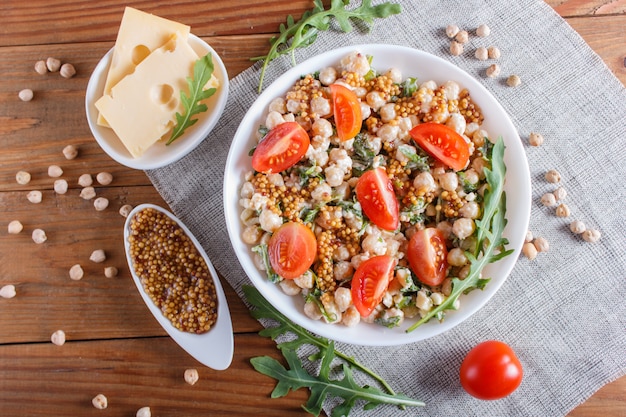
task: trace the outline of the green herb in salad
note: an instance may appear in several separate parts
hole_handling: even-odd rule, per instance
[[[211,53],[209,53],[195,62],[194,66],[193,77],[187,77],[187,82],[189,89],[189,96],[181,89],[181,101],[184,107],[184,114],[176,113],[176,124],[169,139],[165,145],[169,145],[181,136],[186,129],[194,125],[199,119],[192,119],[193,116],[208,110],[207,105],[201,102],[212,96],[218,90],[215,88],[204,89],[211,78],[214,70],[214,66]]]
[[[276,283],[281,280],[280,276],[275,272],[271,265],[269,257],[268,245],[263,243],[252,248],[252,251],[260,255],[264,267],[268,278],[271,282]]]
[[[364,409],[369,410],[381,404],[397,405],[402,408],[409,406],[424,406],[424,403],[395,392],[383,378],[351,357],[336,350],[332,341],[313,335],[300,326],[293,323],[268,303],[254,287],[244,285],[243,289],[247,300],[253,307],[250,314],[257,319],[269,319],[276,323],[276,327],[268,327],[260,331],[259,335],[276,340],[280,335],[290,334],[295,337],[277,345],[287,362],[288,368],[273,358],[266,356],[252,358],[251,363],[258,372],[276,379],[277,383],[271,394],[272,398],[284,397],[291,390],[296,390],[307,387],[310,391],[309,399],[302,407],[312,415],[319,415],[322,411],[323,404],[328,396],[339,397],[344,401],[335,406],[330,417],[347,416],[359,400],[365,402]],[[308,357],[308,361],[321,361],[319,375],[311,375],[305,368],[297,352],[302,345],[311,345],[318,348],[318,352]],[[356,383],[352,370],[357,370],[374,379],[383,389],[367,385],[361,386]],[[342,378],[331,379],[331,372],[336,367],[333,363],[336,359],[341,360]]]
[[[345,8],[349,5],[350,0],[331,0],[330,8],[326,11],[322,0],[314,0],[314,8],[305,12],[297,23],[290,14],[285,24],[280,25],[280,34],[270,39],[270,50],[266,55],[250,58],[254,61],[264,60],[259,82],[258,93],[262,91],[263,81],[266,70],[270,62],[282,55],[291,54],[293,63],[295,64],[294,50],[298,48],[304,48],[314,43],[319,32],[328,30],[330,26],[330,18],[334,17],[341,30],[346,33],[353,30],[351,20],[371,25],[375,18],[384,18],[401,12],[401,5],[387,2],[372,7],[372,0],[363,0],[359,7],[352,9]]]
[[[491,169],[484,168],[487,184],[484,194],[483,214],[481,219],[476,221],[476,244],[474,250],[464,252],[470,262],[470,268],[468,276],[463,280],[456,278],[452,278],[452,291],[445,301],[431,310],[417,322],[407,329],[407,332],[411,332],[434,317],[440,320],[444,318],[445,311],[455,309],[454,304],[461,294],[465,294],[475,289],[483,289],[490,279],[480,278],[480,273],[487,264],[495,262],[511,254],[514,250],[504,250],[508,243],[507,239],[501,236],[507,222],[506,217],[506,196],[504,190],[506,167],[504,163],[504,154],[505,146],[501,136],[493,146],[486,145],[483,156],[491,162]]]

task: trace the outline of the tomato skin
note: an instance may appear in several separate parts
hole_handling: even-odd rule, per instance
[[[513,349],[504,342],[492,340],[480,343],[468,352],[460,367],[460,381],[462,386],[470,395],[483,400],[493,400],[503,398],[514,392],[521,383],[523,376],[523,368]]]
[[[276,173],[284,171],[297,163],[305,154],[310,144],[310,139],[307,132],[296,122],[286,122],[276,125],[259,144],[254,151],[252,158],[252,166],[254,170],[264,173]]]
[[[388,255],[380,255],[368,259],[361,263],[355,272],[351,284],[351,291],[353,303],[356,308],[362,317],[366,317],[370,315],[376,306],[380,303],[385,292],[394,275],[393,271],[397,263],[397,260]]]
[[[311,229],[301,223],[295,222],[288,222],[279,227],[272,235],[268,243],[268,252],[271,266],[277,274],[286,279],[293,279],[298,277],[308,270],[316,259],[317,251],[317,241],[315,236]]]
[[[374,224],[383,229],[392,231],[397,229],[399,225],[399,205],[391,182],[384,169],[379,167],[365,172],[359,179],[355,188],[355,192],[358,200],[365,214]]]
[[[455,130],[445,125],[431,122],[417,125],[409,132],[411,136],[422,149],[437,160],[456,171],[463,169],[468,163],[470,155],[469,146],[462,136],[458,134]]]
[[[420,281],[426,285],[435,286],[440,285],[445,278],[448,266],[447,257],[447,250],[444,236],[441,230],[432,227],[421,230],[418,230],[410,239],[407,252],[407,256],[411,270],[415,273]]]
[[[333,104],[333,110],[337,133],[341,141],[352,139],[360,132],[362,125],[362,114],[359,100],[355,93],[351,90],[344,86],[339,84],[331,84],[330,87]]]

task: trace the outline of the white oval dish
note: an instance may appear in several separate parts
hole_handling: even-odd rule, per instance
[[[445,60],[422,51],[406,47],[383,44],[370,44],[344,47],[321,54],[301,63],[285,73],[261,94],[245,115],[233,139],[225,167],[224,190],[224,208],[227,227],[233,248],[243,268],[255,286],[268,301],[292,321],[314,333],[333,340],[359,345],[380,346],[397,345],[420,341],[443,333],[461,323],[481,308],[499,289],[511,271],[519,255],[529,223],[531,195],[529,170],[523,146],[514,126],[503,108],[481,83],[456,66]],[[372,67],[382,72],[392,67],[399,68],[404,77],[418,77],[419,83],[432,79],[439,84],[449,80],[457,81],[462,87],[468,89],[474,102],[480,106],[485,116],[484,128],[494,139],[502,135],[506,146],[505,161],[507,168],[505,191],[507,195],[507,224],[504,235],[510,242],[507,247],[515,252],[497,263],[486,266],[483,276],[493,278],[483,291],[477,290],[461,297],[459,311],[447,311],[445,321],[432,320],[410,333],[405,332],[417,319],[406,319],[402,325],[391,329],[375,324],[360,323],[352,328],[337,324],[331,325],[308,318],[303,312],[303,298],[286,295],[279,287],[268,280],[263,272],[258,270],[254,264],[251,249],[242,239],[243,226],[240,220],[239,192],[244,181],[244,174],[252,170],[249,152],[255,145],[255,132],[264,121],[268,106],[272,99],[284,94],[301,76],[338,63],[342,58],[353,50],[373,57]]]
[[[189,43],[196,53],[201,56],[211,53],[214,66],[214,73],[221,83],[215,94],[206,101],[208,111],[197,116],[198,120],[193,126],[189,127],[181,137],[166,147],[163,139],[152,146],[139,158],[134,159],[112,129],[97,124],[98,114],[95,103],[103,94],[107,74],[112,57],[113,49],[109,50],[97,65],[90,78],[86,91],[85,101],[87,120],[93,136],[104,151],[117,162],[130,168],[144,170],[155,169],[175,162],[189,153],[204,140],[217,123],[222,114],[227,101],[229,89],[229,81],[226,69],[220,57],[210,45],[195,35],[189,34]]]
[[[197,240],[185,225],[170,212],[156,205],[150,204],[141,204],[133,209],[127,217],[124,228],[124,244],[127,260],[132,277],[143,300],[155,318],[177,344],[202,364],[216,370],[223,370],[228,368],[232,361],[234,350],[234,342],[231,318],[226,298],[216,271],[206,253]],[[130,254],[128,238],[130,231],[130,222],[136,213],[146,208],[150,208],[160,211],[176,222],[184,231],[191,240],[205,261],[212,275],[218,299],[218,310],[217,321],[208,332],[201,334],[194,334],[176,329],[156,305],[145,291],[139,278],[135,272]]]

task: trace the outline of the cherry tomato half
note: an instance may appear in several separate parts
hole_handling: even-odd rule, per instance
[[[330,88],[332,96],[334,117],[338,136],[341,141],[352,139],[360,132],[362,124],[362,114],[359,100],[354,92],[343,85],[337,84],[331,84]]]
[[[388,230],[396,230],[399,224],[399,205],[391,182],[384,169],[379,167],[375,169],[367,171],[359,178],[355,189],[356,195],[364,213],[374,224],[383,229]]]
[[[494,400],[507,396],[516,390],[523,378],[523,371],[521,363],[510,346],[500,341],[491,340],[480,343],[468,352],[460,367],[460,381],[462,386],[470,395],[483,400]]]
[[[423,150],[437,160],[456,171],[463,169],[467,164],[470,156],[468,143],[455,130],[445,125],[431,122],[420,124],[411,129],[410,135]]]
[[[252,157],[252,166],[255,171],[266,173],[276,173],[284,171],[297,163],[305,154],[310,144],[310,140],[306,131],[296,122],[285,122],[274,127],[258,145],[255,150]]]
[[[362,262],[356,270],[352,279],[351,286],[351,292],[354,305],[362,317],[366,317],[370,315],[374,309],[381,301],[384,294],[387,289],[389,284],[393,277],[393,271],[397,263],[397,260],[388,255],[379,255],[371,258]]]
[[[410,239],[407,252],[407,256],[411,270],[416,274],[421,283],[431,286],[436,286],[441,284],[445,278],[448,266],[447,259],[447,250],[444,236],[440,229],[433,228],[427,228],[422,230],[418,230]]]
[[[288,222],[279,227],[272,235],[268,244],[268,252],[271,266],[277,274],[286,279],[293,279],[298,277],[308,270],[315,260],[317,252],[317,243],[316,238],[312,230],[303,224],[295,222]]]

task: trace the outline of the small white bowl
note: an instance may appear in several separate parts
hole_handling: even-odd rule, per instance
[[[232,361],[234,350],[234,341],[231,318],[226,298],[216,271],[206,253],[197,240],[185,225],[170,212],[158,206],[151,204],[140,204],[129,213],[124,226],[124,244],[127,260],[132,277],[143,300],[155,318],[177,344],[202,364],[216,370],[223,370],[228,368]],[[196,334],[182,331],[174,327],[168,318],[166,318],[144,289],[140,279],[135,272],[130,252],[130,245],[128,239],[130,232],[130,222],[137,212],[150,208],[165,214],[177,223],[184,231],[191,240],[205,261],[211,273],[218,299],[218,307],[217,320],[208,332],[201,334]]]
[[[94,104],[103,94],[106,78],[112,57],[113,49],[109,50],[94,69],[87,86],[85,102],[88,123],[94,137],[103,150],[113,159],[121,164],[131,168],[145,170],[153,169],[165,166],[178,160],[190,152],[203,141],[215,126],[222,114],[227,101],[229,89],[229,81],[226,69],[220,57],[210,45],[195,35],[189,34],[189,43],[199,56],[211,53],[214,66],[214,74],[220,81],[220,85],[215,94],[206,101],[208,111],[197,115],[198,122],[186,130],[184,134],[170,145],[166,146],[163,139],[152,146],[139,158],[134,159],[112,129],[97,124],[98,112]]]
[[[458,67],[443,59],[417,49],[387,44],[369,44],[350,46],[328,51],[305,61],[294,67],[281,76],[261,94],[245,115],[233,139],[225,167],[224,184],[224,209],[230,240],[241,265],[254,285],[267,300],[287,317],[297,324],[316,334],[337,341],[359,345],[380,346],[398,345],[416,342],[441,334],[461,323],[484,306],[502,285],[513,268],[520,253],[529,222],[531,202],[530,174],[523,146],[515,127],[504,109],[495,98],[480,82]],[[345,56],[354,50],[373,57],[373,67],[382,72],[392,67],[399,69],[404,77],[417,77],[420,83],[431,79],[440,84],[449,80],[457,81],[462,87],[468,89],[474,102],[481,108],[485,117],[484,129],[495,139],[502,135],[506,148],[504,159],[507,168],[505,188],[508,223],[504,230],[504,235],[509,241],[507,248],[514,249],[514,253],[495,263],[488,265],[484,270],[484,276],[493,278],[483,291],[476,290],[460,298],[461,306],[458,311],[447,311],[445,320],[441,323],[434,319],[408,334],[404,331],[417,320],[408,318],[401,326],[389,329],[384,326],[362,322],[353,327],[326,324],[321,320],[314,321],[303,313],[304,297],[290,296],[284,293],[279,286],[269,281],[264,273],[256,267],[250,245],[246,244],[242,238],[244,227],[240,219],[240,192],[245,173],[252,170],[249,152],[256,144],[255,132],[265,119],[269,104],[274,98],[282,95],[303,75],[337,63]]]

